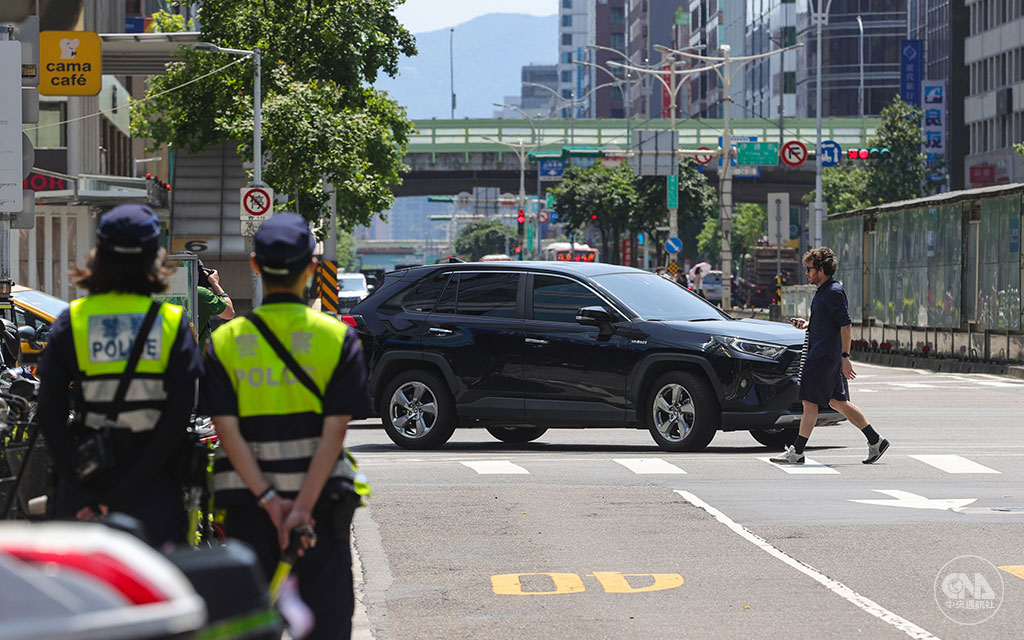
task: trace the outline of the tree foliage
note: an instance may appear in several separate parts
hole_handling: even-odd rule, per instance
[[[555,209],[570,231],[594,224],[601,231],[603,255],[613,262],[618,262],[622,235],[644,232],[659,256],[665,235],[655,228],[664,224],[666,216],[666,179],[662,177],[634,175],[632,169],[624,164],[611,169],[597,164],[588,168],[573,167],[566,170],[561,183],[553,189]],[[684,243],[683,252],[696,251],[696,236],[704,219],[710,211],[717,210],[714,191],[708,184],[706,178],[696,170],[696,163],[691,160],[684,160],[680,163],[678,216],[680,236]]]
[[[749,203],[738,203],[734,207],[731,247],[734,260],[740,261],[749,248],[756,246],[759,240],[763,239],[767,231],[767,213],[764,205]],[[718,212],[704,219],[704,225],[698,236],[698,249],[701,257],[713,263],[719,262],[721,250],[721,227]]]
[[[476,261],[485,255],[494,254],[504,254],[508,246],[518,244],[518,239],[514,231],[502,222],[494,220],[469,223],[463,228],[456,239],[455,248],[457,254],[467,257],[471,261]]]
[[[283,0],[204,0],[200,13],[201,40],[225,47],[251,50],[259,46],[262,56],[264,182],[290,198],[285,206],[316,222],[328,213],[324,179],[337,187],[340,227],[349,229],[356,224],[367,224],[376,213],[389,207],[393,199],[388,187],[400,182],[406,142],[413,128],[401,106],[370,87],[380,73],[397,74],[399,55],[416,55],[413,37],[392,15],[400,0],[361,0],[357,2],[290,2]],[[212,74],[237,57],[183,48],[165,74],[151,78],[146,101],[133,105],[132,134],[193,153],[225,141],[237,141],[239,153],[247,162],[253,160],[253,73],[249,59]]]
[[[935,192],[935,185],[926,180],[928,170],[925,155],[921,150],[922,139],[920,110],[904,102],[898,96],[882,111],[880,124],[875,136],[869,140],[869,146],[890,149],[891,157],[888,161],[878,160],[865,160],[857,163],[845,161],[838,166],[824,169],[822,175],[822,197],[830,214],[925,196]],[[814,191],[803,200],[807,204],[814,202]]]

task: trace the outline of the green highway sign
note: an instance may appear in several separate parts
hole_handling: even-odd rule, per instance
[[[678,193],[679,189],[678,184],[678,175],[667,175],[667,209],[678,209]]]
[[[736,163],[739,165],[777,165],[779,158],[779,144],[776,142],[736,142],[737,158]]]
[[[428,202],[454,202],[454,196],[448,195],[427,195]]]

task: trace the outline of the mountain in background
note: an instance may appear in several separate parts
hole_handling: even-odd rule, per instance
[[[521,14],[494,13],[481,16],[455,27],[454,42],[454,74],[457,103],[455,113],[456,118],[490,118],[496,108],[491,105],[504,101],[505,96],[519,95],[521,86],[521,67],[532,63],[556,64],[558,54],[558,38],[557,15],[540,17]],[[376,88],[385,91],[406,108],[411,119],[450,118],[449,28],[415,34],[419,55],[412,58],[402,58],[396,79],[384,76],[375,83]]]

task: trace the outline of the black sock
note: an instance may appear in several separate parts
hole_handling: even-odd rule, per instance
[[[808,438],[801,436],[797,436],[794,442],[794,447],[795,451],[798,455],[802,455],[804,452],[804,448],[808,441]]]
[[[869,445],[874,445],[879,441],[880,437],[875,431],[869,423],[862,431],[868,441]]]

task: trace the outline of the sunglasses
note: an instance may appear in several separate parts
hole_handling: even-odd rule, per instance
[[[811,266],[805,266],[805,269],[806,273],[810,273],[811,271],[816,269],[815,267]]]

